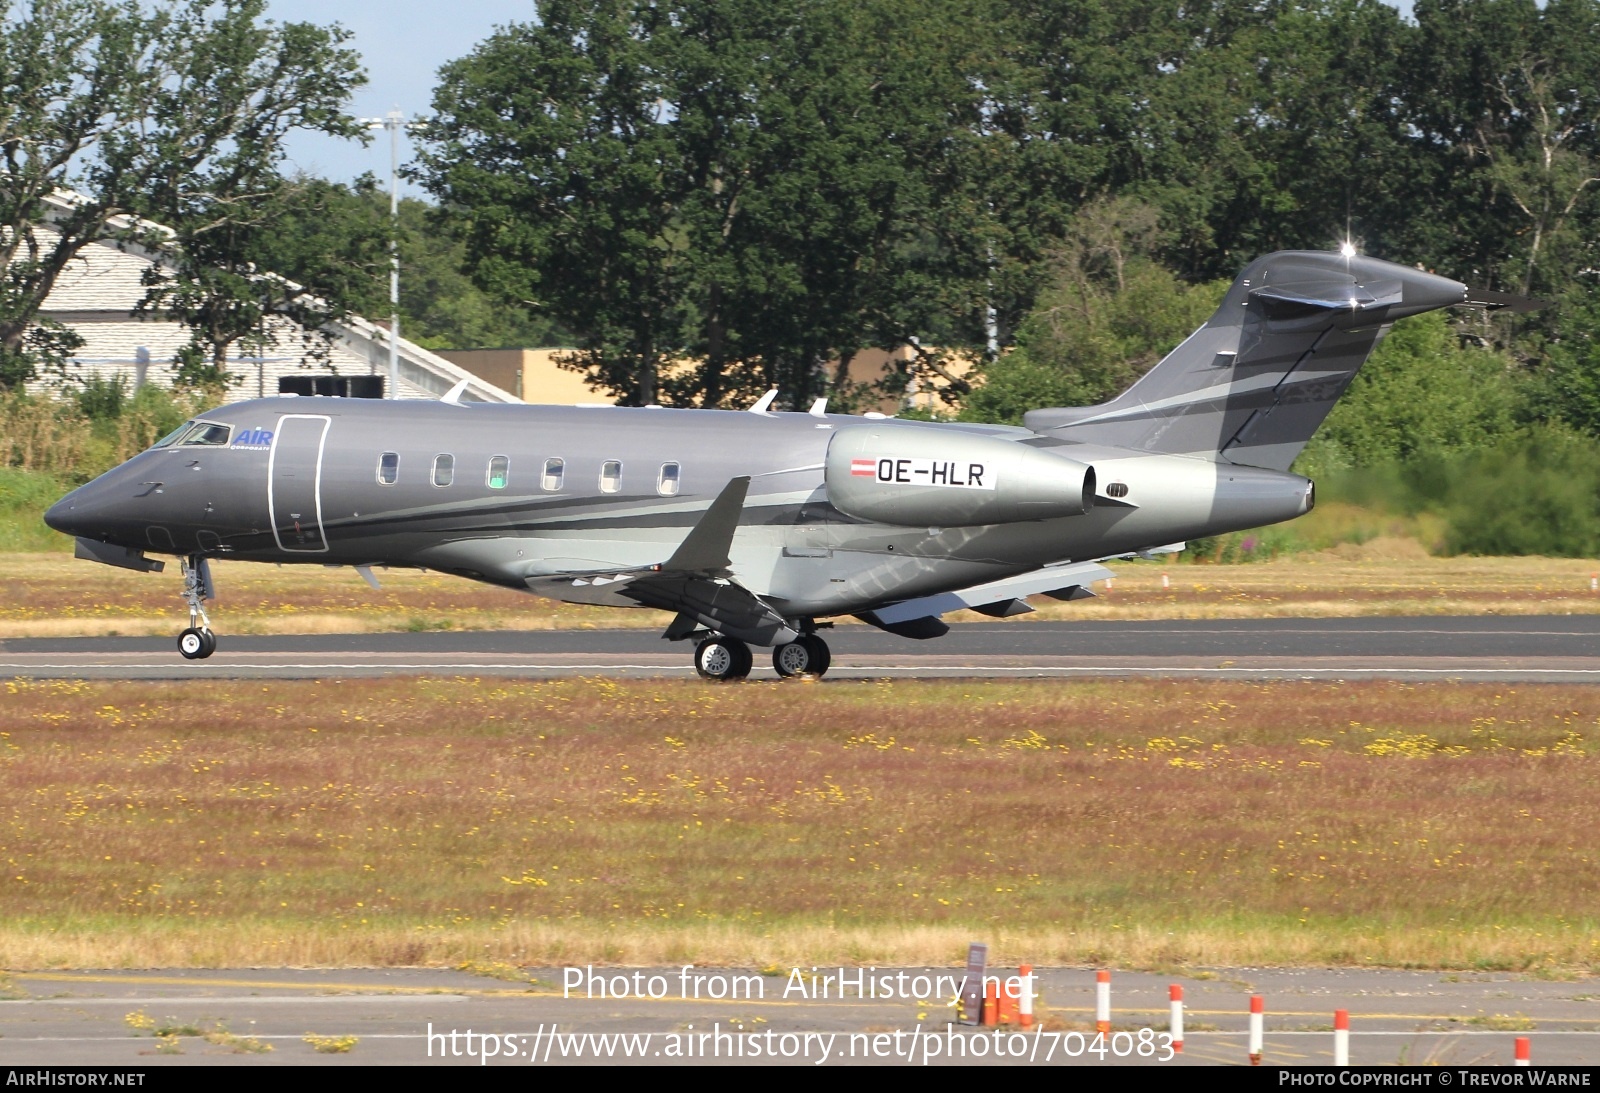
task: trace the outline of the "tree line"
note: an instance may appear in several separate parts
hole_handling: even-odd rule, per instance
[[[1555,305],[1519,320],[1464,317],[1444,340],[1491,355],[1516,428],[1537,420],[1600,433],[1595,347],[1600,203],[1600,0],[1417,0],[1410,20],[1377,0],[539,0],[531,20],[502,28],[442,70],[411,174],[435,199],[402,210],[403,327],[431,345],[560,340],[595,386],[630,404],[728,405],[775,385],[790,406],[826,393],[848,406],[847,363],[864,348],[917,349],[886,387],[942,371],[967,415],[1006,421],[1033,405],[1095,401],[1125,384],[1205,317],[1219,281],[1268,249],[1356,246],[1482,287],[1546,297]],[[283,168],[283,136],[298,128],[361,139],[347,104],[364,74],[342,29],[265,21],[263,0],[38,0],[0,4],[0,258],[0,383],[11,387],[71,356],[72,332],[37,319],[43,297],[89,240],[121,236],[171,248],[172,268],[152,272],[143,307],[182,319],[194,333],[177,365],[194,382],[220,379],[226,359],[269,336],[263,316],[283,312],[313,329],[351,309],[383,314],[391,227],[376,187],[291,176]],[[45,230],[44,199],[58,185],[74,188],[83,201]],[[1335,419],[1329,462],[1371,457]],[[950,367],[954,354],[982,362],[975,383]]]

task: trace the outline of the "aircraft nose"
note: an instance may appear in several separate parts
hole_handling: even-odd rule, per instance
[[[78,535],[82,526],[82,516],[77,510],[76,499],[81,489],[71,492],[53,505],[44,513],[43,520],[52,529],[67,535]]]
[[[118,481],[113,471],[70,492],[47,510],[43,517],[45,523],[53,529],[64,534],[96,539],[106,539],[124,528],[128,514],[125,510],[127,489]]]

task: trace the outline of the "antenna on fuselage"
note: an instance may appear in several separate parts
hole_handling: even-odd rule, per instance
[[[463,379],[458,382],[444,395],[439,400],[444,403],[459,404],[461,397],[467,389],[470,383],[470,379]]]
[[[823,417],[826,416],[828,398],[826,396],[815,399],[808,411],[811,416]]]
[[[766,414],[774,402],[779,392],[778,388],[773,388],[767,392],[753,405],[749,407],[748,412],[759,414]]]

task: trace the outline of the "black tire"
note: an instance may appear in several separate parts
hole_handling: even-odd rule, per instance
[[[723,681],[744,679],[749,673],[753,664],[753,656],[745,643],[736,639],[721,637],[712,637],[704,640],[696,648],[694,658],[696,670],[702,678]]]
[[[192,660],[203,659],[211,655],[215,647],[214,639],[209,638],[207,631],[191,627],[183,630],[178,637],[178,646],[180,653],[185,659]]]
[[[216,651],[217,645],[217,638],[215,634],[208,629],[202,629],[202,634],[206,643],[206,647],[202,657],[207,659]]]
[[[775,647],[773,653],[773,667],[781,678],[820,678],[827,670],[831,657],[826,643],[813,635],[805,635],[793,642]]]
[[[825,674],[831,665],[831,653],[827,644],[823,639],[814,634],[804,636],[799,640],[808,646],[812,653],[812,664],[808,672],[809,677],[819,678]]]
[[[748,645],[742,641],[735,639],[723,639],[730,642],[738,655],[738,664],[735,675],[729,678],[740,680],[747,678],[753,670],[754,656]]]

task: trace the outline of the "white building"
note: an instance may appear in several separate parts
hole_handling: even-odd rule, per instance
[[[146,382],[170,386],[175,375],[174,354],[189,341],[189,330],[177,322],[154,316],[142,319],[133,313],[146,291],[140,280],[145,269],[164,260],[161,254],[139,245],[109,239],[84,248],[58,280],[42,309],[42,315],[74,330],[86,343],[75,355],[77,379],[122,377],[130,392]],[[366,385],[387,391],[390,346],[387,329],[363,318],[354,317],[326,328],[334,337],[324,360],[315,360],[303,345],[306,332],[290,320],[277,320],[277,345],[262,356],[247,354],[227,362],[235,394],[242,398],[276,395],[282,389],[311,394],[310,386],[323,393],[354,377],[370,377]],[[402,338],[398,342],[399,398],[437,398],[463,380],[469,381],[463,400],[514,403],[521,399],[437,355]],[[73,196],[64,194],[49,199],[57,209],[68,208]]]

